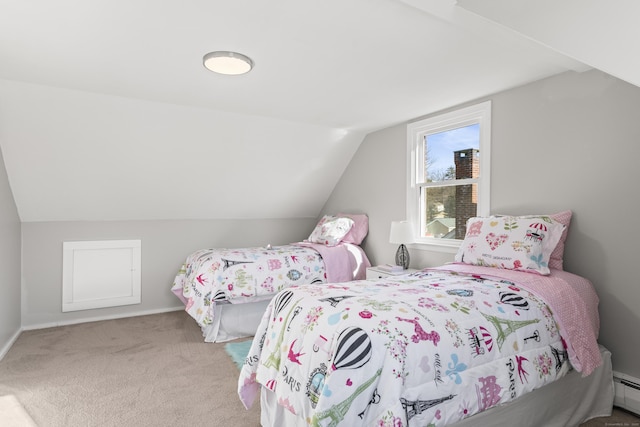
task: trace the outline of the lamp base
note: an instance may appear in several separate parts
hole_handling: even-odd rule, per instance
[[[401,266],[402,266],[404,270],[409,268],[410,260],[409,252],[404,244],[401,244],[398,249],[396,253],[395,258],[396,265]]]

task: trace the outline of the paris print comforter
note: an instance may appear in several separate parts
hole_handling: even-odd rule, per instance
[[[220,248],[199,250],[189,255],[176,276],[171,290],[185,305],[185,309],[197,322],[200,326],[207,326],[213,322],[215,303],[223,301],[238,303],[249,302],[270,298],[284,288],[301,284],[351,280],[364,278],[366,267],[370,265],[366,256],[360,247],[346,243],[330,247],[322,245],[305,243],[276,246],[229,249]]]
[[[572,367],[587,374],[599,364],[597,298],[589,282],[581,278],[575,286],[569,272],[558,278],[480,267],[454,266],[443,269],[431,269],[394,278],[318,286],[308,285],[283,291],[274,297],[266,311],[245,362],[238,383],[239,396],[248,409],[264,387],[276,394],[278,404],[313,426],[444,426],[508,401],[561,377]],[[556,308],[565,313],[556,317]]]

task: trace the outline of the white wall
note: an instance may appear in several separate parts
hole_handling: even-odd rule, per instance
[[[20,330],[21,282],[20,276],[21,264],[21,245],[20,234],[21,226],[13,196],[9,184],[2,154],[0,149],[0,293],[0,358],[4,353],[10,344],[17,336]]]
[[[317,215],[365,135],[361,132],[249,115],[8,81],[0,79],[0,127],[3,137],[0,142],[19,215],[22,222],[160,220],[311,217]]]
[[[118,317],[184,308],[176,297],[170,290],[174,277],[189,254],[199,249],[214,247],[235,247],[273,245],[294,242],[307,238],[315,225],[315,219],[270,219],[266,220],[205,220],[66,222],[26,222],[22,224],[23,246],[23,275],[25,304],[22,314],[22,323],[24,328],[34,328],[103,318]],[[62,253],[64,241],[100,240],[114,240],[140,239],[142,263],[141,304],[62,313]]]
[[[640,378],[640,333],[640,280],[632,257],[636,255],[640,234],[637,217],[640,207],[637,172],[640,155],[640,89],[599,71],[581,73],[566,73],[484,98],[492,100],[492,213],[550,213],[571,208],[574,214],[568,237],[565,256],[565,269],[586,277],[594,283],[601,300],[600,309],[601,325],[600,342],[612,351],[614,368],[618,371]],[[392,262],[396,246],[388,243],[389,225],[392,220],[405,218],[406,146],[406,124],[375,132],[367,136],[323,209],[323,213],[354,209],[367,213],[370,218],[370,232],[363,246],[374,263]],[[411,249],[412,267],[434,266],[453,259],[453,255]]]

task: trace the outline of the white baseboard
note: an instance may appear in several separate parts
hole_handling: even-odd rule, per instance
[[[614,405],[640,415],[640,379],[619,372],[613,371],[614,383],[615,390]]]
[[[21,327],[12,337],[0,350],[0,361],[1,361],[13,345],[23,331],[43,329],[76,324],[115,319],[148,315],[184,310],[184,306],[150,310],[136,312],[105,316],[97,316],[78,319],[25,326]]]
[[[149,315],[177,311],[186,309],[183,304],[182,306],[150,310],[124,313],[120,314],[101,316],[97,316],[81,318],[69,320],[31,325],[22,327],[22,330],[33,330],[77,324],[116,319]]]
[[[0,361],[1,361],[20,335],[22,331],[22,329],[18,329],[15,333],[11,338],[0,350]]]

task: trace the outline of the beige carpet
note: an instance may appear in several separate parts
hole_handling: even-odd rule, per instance
[[[224,344],[205,344],[199,329],[191,318],[183,311],[164,314],[90,323],[24,332],[0,363],[0,396],[14,396],[39,427],[58,426],[70,427],[81,426],[259,426],[259,405],[255,405],[250,411],[245,410],[238,398],[236,381],[239,371],[224,350]],[[0,419],[0,426],[7,425]]]
[[[199,328],[187,313],[176,312],[24,332],[0,363],[0,426],[29,426],[30,417],[39,427],[114,426],[214,426],[259,427],[259,404],[246,412],[236,394],[238,370],[224,350],[224,344],[204,344]],[[616,409],[613,416],[589,421],[581,427],[622,426],[640,427],[640,418]],[[19,424],[9,424],[9,419],[18,420]]]

